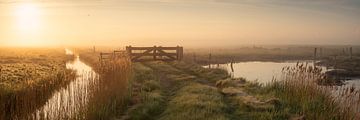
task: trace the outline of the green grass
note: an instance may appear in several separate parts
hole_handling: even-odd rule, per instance
[[[216,82],[218,80],[224,79],[228,77],[229,77],[229,75],[227,71],[222,69],[206,69],[202,67],[197,64],[180,61],[181,62],[175,62],[171,63],[172,66],[181,70],[185,71],[190,74],[193,75],[197,76],[211,82]]]
[[[199,84],[197,83],[189,83],[188,85],[182,88],[174,95],[169,104],[165,112],[161,116],[160,120],[179,120],[183,119],[192,120],[228,120],[228,116],[226,112],[227,107],[223,100],[223,96],[218,92],[217,88]]]
[[[134,72],[132,94],[133,103],[132,110],[128,112],[128,117],[134,120],[145,120],[143,119],[151,120],[156,119],[159,114],[161,114],[164,109],[165,98],[163,90],[165,89],[161,86],[161,85],[159,80],[155,77],[154,72],[151,68],[147,67],[140,63],[135,63],[133,69],[134,67],[135,74]]]
[[[142,64],[137,62],[134,66],[134,84],[137,84],[141,90],[139,96],[136,96],[136,92],[134,97],[141,97],[140,101],[133,110],[131,110],[129,119],[143,120],[154,119],[164,119],[168,120],[177,119],[206,119],[210,116],[214,119],[228,119],[229,115],[226,115],[226,105],[223,100],[223,95],[219,92],[217,88],[195,82],[193,82],[200,78],[194,72],[200,72],[198,71],[183,71],[191,69],[185,67],[181,69],[174,67],[177,63],[153,62]],[[135,82],[141,82],[139,85]],[[207,72],[211,72],[211,70],[207,70]],[[200,71],[204,73],[206,71]]]
[[[269,120],[306,119],[337,119],[344,120],[357,118],[354,112],[346,109],[358,109],[355,107],[348,107],[342,108],[339,103],[331,96],[329,91],[322,90],[315,82],[324,77],[319,71],[319,69],[300,67],[301,65],[291,68],[284,68],[283,79],[270,84],[262,85],[255,83],[247,82],[244,78],[232,79],[228,77],[227,73],[217,69],[206,69],[194,64],[183,62],[172,62],[168,63],[160,62],[150,62],[145,65],[134,65],[144,71],[135,70],[135,73],[143,73],[138,78],[145,78],[142,85],[144,89],[141,96],[151,96],[150,99],[143,99],[140,106],[129,119],[151,119],[174,120],[188,119],[192,120],[225,119],[241,119],[250,120],[255,119],[264,120]],[[166,80],[175,82],[170,88],[162,87],[165,81],[160,81],[161,77]],[[346,90],[349,92],[344,91],[344,96],[349,95],[359,95],[354,93],[349,94],[351,90]],[[356,101],[352,102],[349,100],[345,102],[356,105],[358,104]],[[152,113],[151,110],[156,110],[156,113]]]

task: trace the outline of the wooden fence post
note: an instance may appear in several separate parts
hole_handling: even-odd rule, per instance
[[[153,53],[153,59],[156,60],[157,60],[156,54],[157,52],[157,48],[158,47],[154,46]]]
[[[317,48],[315,48],[314,51],[314,66],[316,66],[316,62],[317,52]]]
[[[176,59],[179,60],[180,60],[180,48],[181,47],[177,46],[176,51]]]
[[[209,68],[211,68],[211,60],[212,56],[210,52],[209,57],[209,59],[208,63],[209,61],[208,65],[209,63]]]
[[[350,59],[352,59],[353,55],[353,51],[351,46],[350,48]]]
[[[182,60],[183,58],[183,47],[178,46],[179,52],[178,51],[179,56],[179,60]]]
[[[102,52],[100,52],[100,58],[102,61]]]

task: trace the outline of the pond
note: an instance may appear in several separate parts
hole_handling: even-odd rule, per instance
[[[280,77],[282,70],[282,68],[289,66],[294,66],[298,63],[296,61],[280,62],[264,62],[257,61],[253,61],[249,62],[244,62],[234,63],[233,66],[234,72],[231,72],[231,64],[227,64],[211,65],[212,68],[220,67],[219,68],[227,70],[232,76],[236,78],[241,77],[245,78],[250,81],[256,81],[260,83],[265,84],[272,81],[274,79],[276,79]],[[312,62],[307,64],[312,65]],[[207,68],[210,66],[203,66]],[[306,63],[306,61],[300,63]]]
[[[230,64],[222,64],[216,65],[218,64],[212,64],[211,67],[214,68],[219,68],[227,70],[232,76],[237,78],[240,77],[246,78],[249,81],[256,81],[260,83],[265,84],[272,81],[273,79],[277,79],[281,76],[282,68],[289,66],[294,66],[296,65],[298,61],[275,62],[265,62],[255,61],[251,61],[249,62],[244,62],[234,63],[233,66],[234,72],[232,72]],[[347,80],[345,83],[346,85],[344,86],[355,86],[355,87],[360,89],[360,79],[358,78],[352,78],[351,80]],[[302,63],[304,64],[308,63],[308,65],[313,65],[312,61],[301,61],[298,63]],[[323,71],[326,71],[327,69],[326,67],[322,67]],[[210,66],[205,66],[203,67],[207,68]]]

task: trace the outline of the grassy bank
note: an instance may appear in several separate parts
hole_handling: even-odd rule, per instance
[[[145,63],[134,63],[134,73],[132,105],[122,118],[139,120],[150,119],[176,120],[185,119],[195,120],[222,119],[277,119],[338,119],[342,120],[355,119],[359,117],[353,110],[358,110],[358,108],[350,105],[358,105],[358,99],[348,97],[343,101],[339,101],[339,96],[347,96],[358,97],[358,93],[350,89],[341,91],[339,95],[335,97],[331,91],[336,89],[330,89],[316,85],[316,83],[319,79],[323,79],[324,75],[320,73],[318,69],[309,68],[304,65],[291,68],[285,69],[282,79],[267,85],[262,85],[255,83],[251,83],[242,78],[236,79],[229,78],[226,71],[215,69],[206,69],[195,64],[184,62],[172,62],[168,63],[162,62],[149,62]],[[343,106],[344,102],[348,104]]]
[[[70,57],[66,56],[63,49],[43,49],[21,48],[1,48],[0,53],[0,119],[9,119],[20,118],[30,114],[39,107],[45,104],[46,100],[51,96],[54,91],[64,86],[72,80],[75,79],[75,72],[71,70],[66,69],[65,63]]]
[[[86,119],[92,119],[96,120],[101,119],[112,119],[118,117],[124,110],[129,103],[129,99],[131,95],[130,91],[132,86],[128,86],[131,84],[132,70],[132,65],[128,57],[125,56],[120,58],[103,61],[99,61],[99,53],[87,50],[80,50],[76,52],[78,52],[81,60],[91,66],[99,75],[99,79],[97,84],[92,86],[93,91],[92,91],[90,100],[86,108],[83,112]]]
[[[330,119],[345,120],[351,120],[360,119],[359,113],[359,91],[352,87],[347,88],[339,87],[325,87],[317,85],[317,81],[323,81],[325,78],[320,69],[318,68],[309,67],[305,65],[297,65],[297,66],[285,68],[283,71],[283,77],[278,81],[274,81],[274,82],[264,86],[255,86],[254,88],[246,89],[249,93],[252,93],[261,96],[270,96],[275,97],[280,100],[279,108],[281,108],[281,113],[285,113],[289,115],[295,115],[301,118],[308,119],[317,119],[326,120]],[[278,113],[277,111],[272,113]]]

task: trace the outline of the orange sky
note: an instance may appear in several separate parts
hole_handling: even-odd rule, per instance
[[[34,0],[24,0],[20,1],[12,0],[2,0],[0,3],[0,46],[50,46],[63,45],[67,46],[72,45],[108,45],[121,46],[130,44],[135,45],[173,45],[196,46],[200,45],[211,46],[239,45],[248,44],[252,45],[257,44],[340,44],[344,45],[353,44],[360,44],[360,3],[356,0],[345,0],[341,1],[333,0],[321,0],[314,2],[310,0],[299,1],[291,0],[194,0],[190,2],[185,0],[84,0],[76,2],[68,0],[59,0],[56,2],[49,0],[42,0],[41,2]]]

